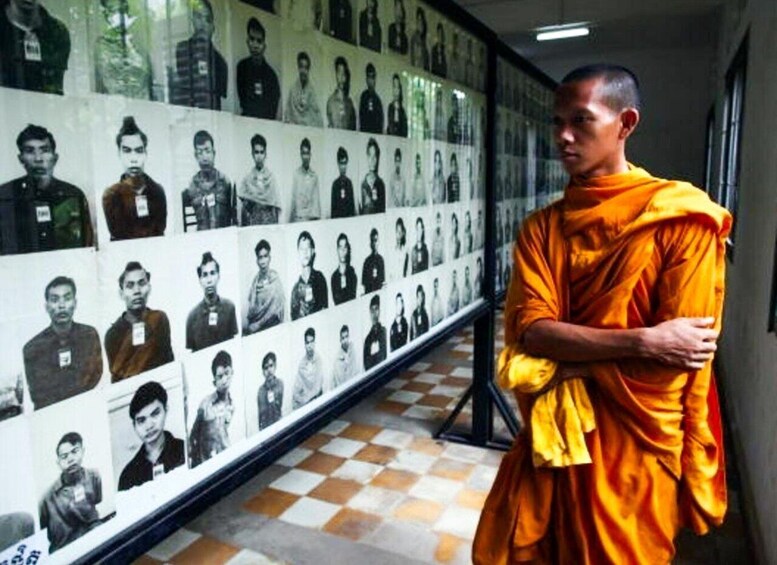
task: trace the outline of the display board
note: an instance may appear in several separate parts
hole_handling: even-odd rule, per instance
[[[492,232],[495,240],[495,292],[497,296],[507,291],[513,267],[512,245],[522,221],[532,212],[560,198],[563,194],[566,178],[561,162],[554,154],[552,119],[553,105],[553,88],[548,80],[543,80],[512,61],[516,57],[497,56],[495,137],[494,194],[496,203],[495,218]]]
[[[0,12],[0,114],[3,126],[0,138],[0,344],[4,361],[0,374],[0,438],[13,453],[0,466],[0,562],[71,563],[271,439],[452,325],[482,303],[485,198],[486,44],[434,8],[416,1],[292,0],[8,0]]]

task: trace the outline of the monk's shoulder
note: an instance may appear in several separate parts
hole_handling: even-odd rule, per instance
[[[533,211],[525,218],[521,225],[520,232],[521,237],[534,239],[539,238],[545,239],[553,229],[560,226],[559,221],[563,206],[563,201],[559,200],[544,207]]]

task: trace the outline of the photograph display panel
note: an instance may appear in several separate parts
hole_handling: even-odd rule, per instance
[[[456,320],[475,299],[474,281],[478,212],[484,209],[486,99],[476,72],[486,46],[424,2],[359,0],[195,0],[184,2],[40,0],[36,8],[54,32],[39,32],[14,76],[0,76],[0,116],[8,127],[0,138],[5,175],[0,181],[0,288],[9,299],[0,303],[3,369],[0,373],[0,435],[13,428],[14,444],[33,446],[28,483],[8,509],[31,517],[0,528],[10,552],[24,538],[55,563],[73,561],[320,407]],[[90,519],[76,532],[61,532],[57,525],[42,527],[36,508],[56,479],[70,467],[92,482],[72,491]],[[62,328],[71,332],[64,342],[53,337]]]

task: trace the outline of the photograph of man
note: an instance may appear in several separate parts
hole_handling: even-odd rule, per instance
[[[429,261],[429,254],[427,246],[425,242],[425,229],[423,219],[419,216],[416,221],[416,242],[412,249],[412,255],[411,268],[412,274],[422,272],[428,269]]]
[[[448,67],[448,78],[464,84],[463,67],[459,51],[459,34],[454,27],[452,34],[452,39],[451,56]]]
[[[423,286],[419,284],[416,290],[416,307],[412,313],[410,327],[410,339],[413,340],[427,332],[429,329],[429,318],[425,306],[425,292]]]
[[[432,204],[444,204],[447,200],[447,194],[446,196],[447,185],[443,170],[443,163],[440,149],[436,149],[434,153],[433,162],[433,176],[431,182],[432,200]]]
[[[380,177],[378,172],[380,155],[380,148],[375,138],[370,137],[367,144],[367,159],[368,171],[361,185],[361,193],[360,214],[373,214],[385,212],[386,194],[384,181]]]
[[[338,56],[335,60],[335,66],[336,86],[335,90],[329,98],[327,102],[327,127],[351,130],[356,130],[356,116],[355,107],[350,96],[350,81],[351,77],[348,63],[346,57]]]
[[[415,158],[415,168],[411,194],[409,196],[407,206],[425,206],[427,202],[426,185],[422,170],[422,163],[420,153],[416,153]]]
[[[482,296],[483,286],[482,288],[483,280],[483,272],[482,261],[480,257],[478,257],[476,262],[477,270],[473,285],[473,290],[474,298],[478,298]]]
[[[351,217],[356,215],[356,208],[353,185],[351,180],[347,175],[347,169],[349,158],[347,151],[342,146],[337,149],[337,160],[339,175],[332,183],[331,192],[331,217],[336,218]]]
[[[405,206],[407,202],[406,189],[406,184],[404,176],[402,173],[402,154],[401,149],[397,147],[394,153],[394,169],[389,180],[389,191],[390,205],[393,207],[400,207]]]
[[[385,282],[385,272],[384,259],[378,252],[378,242],[379,236],[377,228],[372,228],[370,232],[370,246],[371,252],[364,261],[363,266],[361,279],[365,294],[376,291],[381,289]]]
[[[197,266],[197,273],[204,295],[203,300],[194,307],[187,317],[186,326],[186,348],[195,351],[230,339],[237,334],[237,323],[234,303],[229,300],[218,295],[218,286],[220,279],[220,265],[209,251],[202,254],[201,264]]]
[[[388,33],[389,49],[399,55],[406,55],[408,52],[408,39],[406,29],[406,14],[403,0],[394,0],[394,14],[395,20],[389,26]]]
[[[282,415],[283,396],[284,386],[282,380],[276,376],[277,360],[276,356],[274,352],[269,352],[264,357],[262,361],[262,368],[264,379],[263,384],[259,387],[257,395],[258,417],[258,424],[259,430],[266,428],[279,420]]]
[[[442,232],[442,218],[441,213],[437,210],[435,218],[435,230],[433,235],[432,250],[432,266],[438,266],[444,262],[445,248],[444,236]]]
[[[323,127],[323,117],[317,97],[316,91],[310,80],[310,73],[311,63],[309,55],[302,50],[297,55],[298,78],[289,92],[286,105],[285,121],[300,125],[315,127]]]
[[[420,5],[416,9],[416,26],[410,44],[411,64],[424,70],[429,72],[430,64],[430,56],[427,44],[427,25],[425,11]]]
[[[195,226],[197,231],[227,227],[236,224],[235,201],[235,193],[234,186],[229,178],[215,167],[215,160],[216,152],[212,136],[206,130],[200,130],[195,133],[193,140],[194,155],[200,170],[193,176],[189,186],[182,192],[182,200],[184,219],[184,231]]]
[[[451,215],[451,225],[450,246],[450,250],[452,259],[458,259],[461,255],[461,241],[458,233],[459,225],[458,218],[455,212]]]
[[[336,355],[333,368],[332,379],[332,387],[335,388],[343,384],[358,373],[358,362],[356,356],[356,351],[350,338],[350,330],[348,325],[343,325],[340,330],[340,348]]]
[[[295,320],[322,310],[328,307],[328,296],[327,285],[324,275],[314,268],[315,258],[315,243],[309,231],[302,231],[298,237],[297,248],[301,266],[301,273],[299,278],[292,288],[291,301],[291,319]]]
[[[249,56],[239,61],[237,68],[237,91],[242,115],[272,120],[279,118],[280,88],[279,81],[276,73],[265,59],[266,41],[266,31],[261,22],[255,17],[251,17],[247,24],[247,43]]]
[[[436,28],[436,42],[432,48],[431,72],[439,77],[446,78],[448,69],[445,39],[444,27],[442,22],[438,22]]]
[[[404,299],[401,293],[397,293],[395,300],[396,309],[395,316],[390,329],[390,343],[391,351],[395,351],[407,344],[409,331],[408,323],[405,314],[405,310]]]
[[[447,202],[451,203],[460,201],[460,178],[458,170],[458,165],[456,153],[452,153],[450,159],[450,173],[447,180]]]
[[[300,152],[301,166],[294,171],[292,185],[292,195],[289,222],[297,222],[321,219],[321,210],[318,174],[311,169],[311,144],[308,138],[303,138],[300,145]]]
[[[392,100],[388,106],[387,129],[386,134],[403,137],[408,137],[408,121],[406,112],[403,105],[403,91],[402,82],[399,74],[394,73],[392,77]]]
[[[200,403],[194,423],[191,428],[189,438],[190,466],[193,468],[230,447],[229,428],[235,409],[229,389],[233,374],[232,358],[228,352],[221,350],[215,356],[212,362],[211,369],[215,391],[204,398]]]
[[[121,95],[126,97],[147,100],[152,99],[152,71],[150,58],[145,46],[137,44],[136,39],[142,36],[143,32],[134,28],[142,20],[135,15],[130,14],[130,0],[100,0],[100,10],[105,22],[102,34],[96,39],[94,47],[95,81],[95,91],[104,94]]]
[[[275,224],[279,222],[281,207],[277,182],[275,176],[265,164],[267,156],[267,140],[260,134],[255,134],[250,141],[252,157],[255,165],[242,180],[237,191],[238,202],[240,211],[240,226],[254,225]]]
[[[163,311],[148,308],[147,303],[151,288],[151,274],[138,261],[130,261],[125,267],[119,278],[119,297],[124,301],[126,309],[110,327],[105,336],[105,348],[108,359],[112,382],[117,382],[173,361],[174,357],[171,345],[169,319]]]
[[[409,136],[421,139],[431,139],[431,130],[429,121],[427,117],[426,98],[423,88],[417,88],[413,91],[414,113],[412,119],[409,123],[409,127],[413,127]]]
[[[323,11],[322,0],[288,0],[287,18],[295,25],[304,29],[311,29],[320,30],[323,22]]]
[[[91,326],[75,322],[73,318],[77,303],[76,285],[72,278],[57,276],[46,285],[44,293],[46,311],[52,323],[26,343],[23,348],[24,367],[31,399],[36,410],[94,388],[99,383],[103,369],[102,352],[98,332]]]
[[[367,88],[362,93],[360,98],[359,117],[359,128],[361,132],[379,134],[383,133],[384,127],[384,120],[383,105],[381,100],[375,89],[376,83],[376,70],[372,62],[366,65],[365,71]]]
[[[37,125],[29,124],[17,136],[18,159],[25,171],[25,175],[5,183],[0,188],[0,254],[11,254],[90,246],[94,245],[94,239],[88,204],[83,191],[77,187],[55,177],[54,170],[59,159],[53,134],[45,128]]]
[[[397,218],[395,225],[395,246],[391,255],[392,259],[392,268],[391,272],[393,277],[400,278],[404,278],[409,274],[410,268],[410,259],[407,244],[407,238],[406,229],[402,218]]]
[[[447,125],[444,112],[443,95],[443,89],[441,85],[434,86],[433,118],[434,138],[443,141],[447,140]]]
[[[465,223],[463,239],[464,248],[464,252],[468,254],[473,252],[473,237],[471,223],[471,214],[468,209],[465,213]]]
[[[183,440],[175,437],[165,427],[168,410],[168,395],[166,389],[158,382],[150,381],[137,388],[129,405],[129,415],[137,436],[143,443],[133,458],[129,461],[120,474],[118,490],[124,491],[153,480],[174,469],[183,465],[185,461],[185,446]]]
[[[111,240],[120,240],[164,235],[167,222],[167,205],[164,189],[144,172],[145,162],[147,157],[148,137],[137,125],[134,117],[126,116],[116,137],[116,144],[124,172],[117,183],[107,188],[103,193],[102,204]]]
[[[382,30],[378,15],[378,0],[366,0],[366,8],[360,13],[359,22],[359,45],[375,51],[380,52],[382,43]]]
[[[461,306],[464,307],[468,306],[472,302],[473,296],[473,290],[471,282],[470,271],[470,267],[466,265],[465,269],[464,282],[463,288],[461,294]]]
[[[48,490],[40,502],[39,509],[40,527],[47,530],[47,536],[49,543],[49,552],[53,553],[79,538],[102,523],[96,507],[102,500],[102,480],[98,470],[82,467],[85,450],[82,437],[78,432],[70,432],[63,435],[56,447],[57,464],[61,470],[60,476]]]
[[[268,241],[261,239],[254,248],[258,270],[251,283],[248,296],[248,310],[246,316],[247,325],[243,329],[243,335],[249,335],[277,325],[284,321],[284,293],[281,278],[277,272],[270,268],[271,256],[271,247]]]
[[[433,296],[431,306],[431,320],[432,326],[436,325],[442,321],[445,315],[445,313],[439,291],[439,278],[435,276],[433,283]]]
[[[455,144],[461,144],[463,141],[463,132],[464,128],[462,123],[461,114],[461,102],[458,98],[455,91],[451,95],[451,115],[447,123],[447,142]]]
[[[315,349],[316,335],[314,328],[308,327],[304,334],[304,338],[305,352],[299,363],[297,374],[293,388],[292,403],[292,408],[296,410],[318,397],[322,394],[324,378],[323,362],[319,354]]]
[[[483,213],[482,209],[478,209],[477,214],[477,219],[475,232],[474,243],[476,249],[481,249],[484,245],[484,234],[483,217]]]
[[[329,27],[330,35],[335,38],[350,43],[355,43],[353,31],[353,12],[350,0],[329,0]]]
[[[342,233],[338,236],[337,243],[338,266],[332,274],[331,281],[332,296],[335,305],[354,299],[356,297],[357,283],[357,277],[354,269],[351,265],[351,246],[346,234]]]
[[[387,342],[386,329],[380,322],[380,299],[379,295],[374,295],[370,301],[370,310],[371,328],[365,339],[363,351],[363,364],[366,371],[386,359],[387,353]]]
[[[7,0],[0,11],[0,86],[63,95],[63,81],[71,49],[70,35],[66,26],[59,20],[50,15],[38,0]]]
[[[222,99],[226,98],[228,85],[228,69],[226,61],[213,44],[213,37],[215,30],[215,15],[210,0],[195,0],[190,2],[192,34],[190,38],[177,43],[175,53],[175,73],[172,80],[170,99],[171,103],[205,109],[221,110]]]

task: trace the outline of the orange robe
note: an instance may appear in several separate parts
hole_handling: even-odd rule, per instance
[[[710,362],[700,371],[686,372],[646,360],[630,359],[589,364],[593,378],[585,381],[595,414],[596,428],[584,435],[592,463],[555,468],[533,466],[530,426],[523,429],[503,461],[482,513],[473,548],[473,561],[479,565],[494,565],[524,562],[586,564],[667,564],[674,556],[674,538],[682,525],[702,534],[722,522],[727,506],[720,413]],[[514,248],[516,271],[506,302],[506,343],[520,343],[527,328],[535,321],[548,318],[596,328],[619,329],[646,327],[674,318],[714,316],[719,330],[724,290],[725,240],[731,225],[730,215],[689,184],[654,178],[642,169],[631,167],[628,172],[594,179],[567,188],[563,199],[526,219]],[[516,394],[524,423],[529,421],[534,395]]]

